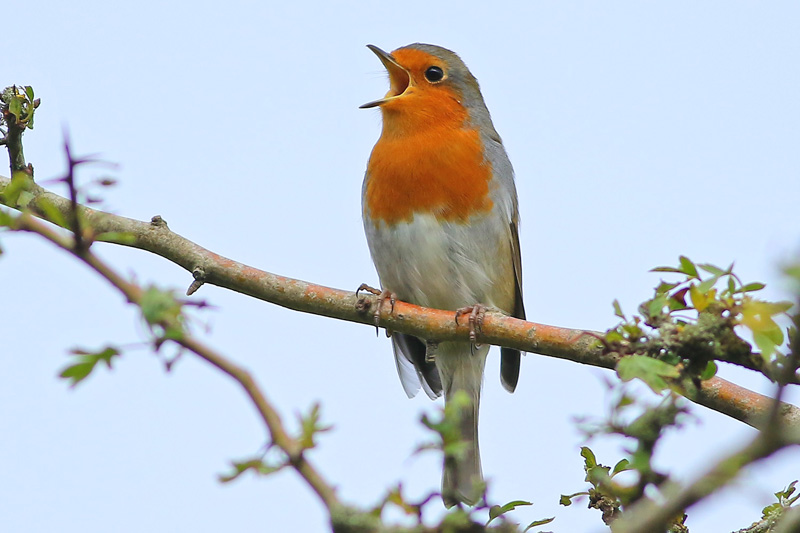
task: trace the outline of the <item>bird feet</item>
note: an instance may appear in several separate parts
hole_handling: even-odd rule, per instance
[[[394,309],[397,298],[395,293],[385,290],[376,289],[364,283],[362,283],[355,292],[357,296],[359,292],[364,291],[377,296],[377,305],[373,313],[373,320],[376,330],[379,326],[381,314],[384,302],[388,299],[390,302],[390,314],[394,312]]]
[[[476,305],[459,308],[455,313],[455,321],[458,326],[458,319],[463,315],[469,315],[468,321],[469,325],[469,335],[470,341],[476,348],[481,346],[477,342],[477,333],[481,331],[487,308],[481,304],[474,304]]]
[[[438,350],[438,341],[426,340],[425,342],[426,346],[425,359],[426,362],[431,363],[435,362],[436,357]]]

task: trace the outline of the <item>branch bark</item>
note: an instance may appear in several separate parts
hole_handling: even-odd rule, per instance
[[[188,293],[196,291],[203,283],[209,283],[293,310],[374,326],[371,309],[375,302],[374,297],[322,286],[260,270],[216,254],[170,230],[166,222],[159,216],[154,216],[149,223],[78,205],[86,239],[128,246],[154,253],[184,268],[195,276]],[[604,354],[596,340],[598,333],[528,322],[496,314],[488,313],[479,336],[479,342],[519,349],[524,351],[609,369],[615,368],[618,359]],[[688,382],[681,384],[685,396],[694,402],[729,416],[756,428],[764,428],[773,400],[723,379],[716,377],[703,382],[698,389]],[[456,325],[452,312],[419,307],[405,302],[397,302],[393,313],[383,312],[378,325],[387,329],[439,341],[459,340],[468,341],[469,334],[466,321]],[[32,183],[27,188],[26,206],[14,205],[0,197],[0,202],[10,208],[28,210],[38,217],[68,228],[72,210],[70,200]],[[779,411],[784,424],[800,428],[800,409],[788,403],[781,403]],[[0,176],[0,194],[11,183],[8,178]]]

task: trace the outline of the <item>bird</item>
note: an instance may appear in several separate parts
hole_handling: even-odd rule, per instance
[[[522,292],[522,271],[519,235],[519,209],[513,169],[484,101],[477,80],[457,54],[437,45],[414,43],[388,53],[373,45],[367,45],[388,71],[390,88],[384,97],[359,107],[381,109],[382,132],[370,155],[362,188],[362,215],[369,250],[380,280],[381,289],[369,289],[380,295],[375,313],[377,325],[384,299],[399,300],[421,306],[454,311],[456,323],[463,314],[469,315],[470,342],[436,342],[397,332],[391,333],[394,358],[403,388],[410,398],[422,388],[432,400],[444,394],[446,407],[462,391],[470,402],[460,409],[459,429],[464,451],[444,460],[441,495],[447,508],[459,504],[474,505],[483,498],[484,484],[478,442],[478,413],[485,364],[489,347],[474,342],[487,309],[525,320]],[[511,393],[518,384],[521,354],[517,349],[501,348],[501,383]]]

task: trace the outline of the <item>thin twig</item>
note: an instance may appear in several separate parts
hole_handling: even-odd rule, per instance
[[[301,445],[287,433],[283,426],[280,416],[264,395],[251,375],[246,371],[188,333],[184,333],[181,337],[170,339],[224,372],[240,384],[252,401],[268,430],[272,442],[286,454],[290,463],[316,493],[330,511],[339,504],[333,488],[305,458]],[[14,229],[36,233],[64,250],[69,252],[89,266],[123,294],[130,303],[141,305],[143,290],[136,284],[126,280],[87,248],[82,251],[75,248],[74,242],[26,213],[22,213],[16,220]],[[166,322],[161,325],[167,328],[172,325]]]
[[[77,197],[78,192],[75,182],[75,168],[81,163],[74,159],[72,155],[69,139],[66,130],[64,133],[64,147],[67,158],[68,170],[64,180],[68,187],[69,194],[70,208],[68,215],[72,232],[75,240],[74,246],[76,253],[81,253],[87,249],[83,239],[83,233],[79,213],[79,205]]]

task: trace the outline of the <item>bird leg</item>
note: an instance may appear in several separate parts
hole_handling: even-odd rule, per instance
[[[477,333],[481,331],[487,308],[481,304],[474,304],[476,305],[459,308],[455,313],[455,320],[458,325],[458,319],[463,315],[469,314],[469,334],[470,342],[476,347],[481,347],[477,343]]]
[[[362,283],[356,291],[356,295],[363,290],[377,296],[377,305],[373,315],[373,321],[377,331],[380,322],[381,312],[384,303],[388,298],[390,302],[390,314],[394,313],[394,309],[397,298],[395,293],[387,290],[378,290],[364,283]]]
[[[435,362],[435,358],[438,350],[438,342],[430,340],[425,340],[426,345],[425,362]]]

